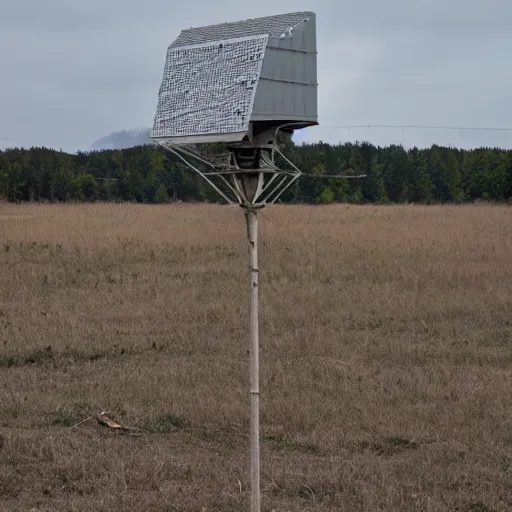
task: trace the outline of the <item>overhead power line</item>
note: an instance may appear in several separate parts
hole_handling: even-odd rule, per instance
[[[321,126],[324,128],[337,128],[341,129],[362,128],[375,128],[398,129],[417,129],[440,130],[470,131],[491,131],[512,132],[512,127],[474,127],[462,126],[440,125],[398,125],[376,124],[362,124],[358,125],[339,125]]]

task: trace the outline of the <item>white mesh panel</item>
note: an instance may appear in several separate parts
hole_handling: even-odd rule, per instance
[[[268,36],[234,39],[199,45],[175,47],[169,47],[162,81],[159,93],[157,109],[152,133],[152,137],[180,137],[202,135],[220,135],[247,131],[249,124],[256,89],[259,79]]]

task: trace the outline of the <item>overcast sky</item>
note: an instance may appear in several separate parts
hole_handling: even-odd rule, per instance
[[[307,129],[296,140],[322,140],[333,143],[366,139],[380,145],[397,144],[425,146],[434,143],[464,147],[487,145],[512,148],[512,132],[489,132],[378,128],[332,128],[339,125],[452,125],[468,127],[512,127],[512,0],[347,0],[258,0],[254,2],[211,0],[0,0],[0,140],[0,148],[10,145],[43,145],[71,151],[88,148],[95,139],[115,131],[152,125],[167,47],[183,28],[311,9],[317,13],[319,106],[319,127]]]

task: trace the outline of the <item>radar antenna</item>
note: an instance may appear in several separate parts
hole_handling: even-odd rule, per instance
[[[227,203],[240,205],[245,211],[249,252],[250,278],[249,394],[250,398],[251,512],[260,512],[260,408],[258,296],[259,284],[258,241],[258,210],[274,203],[303,173],[279,149],[279,138],[292,136],[294,131],[317,125],[317,76],[316,15],[310,11],[285,14],[184,30],[168,48],[151,139],[171,152],[182,162],[203,177]]]

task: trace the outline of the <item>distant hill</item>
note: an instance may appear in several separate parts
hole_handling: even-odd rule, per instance
[[[149,144],[150,129],[137,129],[135,130],[124,130],[112,133],[109,135],[101,137],[92,144],[89,149],[91,151],[95,151],[115,149],[126,149],[141,145]],[[301,137],[301,130],[298,130],[294,135],[292,139],[296,143],[300,143],[304,141]]]
[[[90,146],[89,150],[125,149],[149,143],[149,139],[150,129],[141,129],[137,130],[131,130],[129,131],[125,130],[113,133],[109,135],[102,137],[97,140]]]
[[[104,136],[98,139],[90,146],[89,151],[95,151],[115,149],[126,149],[141,145],[149,144],[150,129],[136,129],[134,130],[124,130],[112,133],[110,135]],[[294,135],[292,139],[296,144],[299,143],[306,142],[302,135],[301,130],[298,130]],[[0,138],[0,144],[2,142]]]

